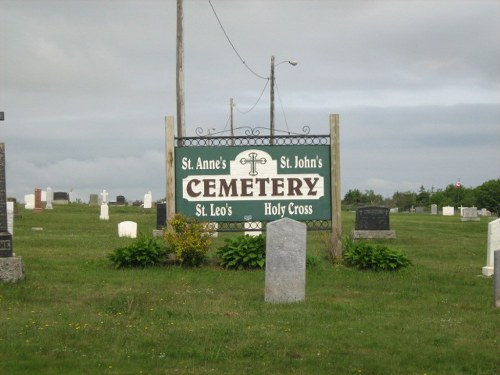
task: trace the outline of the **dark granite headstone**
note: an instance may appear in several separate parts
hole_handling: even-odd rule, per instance
[[[7,211],[6,194],[5,166],[5,147],[4,143],[0,143],[0,257],[13,257],[12,235],[8,231]]]
[[[355,230],[390,230],[389,219],[389,208],[383,207],[363,207],[357,209],[356,214],[355,226]]]
[[[122,195],[120,195],[116,197],[116,204],[119,205],[124,205],[126,204],[126,200],[124,196]]]
[[[66,192],[62,192],[58,191],[60,192],[54,192],[53,195],[53,199],[52,203],[62,205],[69,204],[69,194]]]
[[[156,228],[159,229],[163,229],[166,225],[166,203],[159,203],[155,205],[157,209],[156,214]]]

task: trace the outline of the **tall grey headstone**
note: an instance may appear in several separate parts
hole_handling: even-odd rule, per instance
[[[98,195],[96,194],[90,194],[89,199],[89,205],[92,206],[97,206],[99,204],[98,201]]]
[[[306,247],[307,229],[305,224],[288,218],[284,218],[267,224],[266,249],[265,294],[265,301],[273,303],[303,301],[305,297],[306,265]]]
[[[47,187],[46,192],[46,204],[45,209],[53,209],[52,203],[53,199],[53,192],[51,188],[49,187]]]
[[[494,250],[500,250],[500,218],[488,223],[487,242],[487,260],[486,265],[482,269],[482,274],[486,276],[492,276],[494,272]]]
[[[12,235],[8,231],[7,208],[6,190],[5,169],[5,147],[4,143],[0,143],[0,257],[13,257],[12,239]]]
[[[438,213],[438,208],[437,204],[432,204],[431,207],[431,215],[437,215]]]

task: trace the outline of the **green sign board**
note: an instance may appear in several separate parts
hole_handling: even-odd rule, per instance
[[[206,221],[218,222],[271,221],[286,217],[301,221],[310,220],[331,220],[330,145],[313,146],[269,146],[227,147],[176,147],[175,155],[176,211]]]

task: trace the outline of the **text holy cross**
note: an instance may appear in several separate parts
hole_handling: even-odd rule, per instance
[[[252,151],[249,155],[249,159],[243,159],[245,158],[240,159],[240,163],[244,165],[248,163],[250,163],[251,168],[249,174],[251,176],[255,176],[259,173],[256,170],[256,165],[257,163],[262,164],[264,164],[268,161],[264,158],[257,159],[257,153],[253,152]]]

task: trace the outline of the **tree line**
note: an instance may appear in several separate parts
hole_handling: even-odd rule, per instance
[[[359,206],[376,205],[380,205],[388,207],[396,207],[403,211],[409,210],[413,207],[421,207],[430,208],[431,204],[436,204],[440,207],[445,206],[462,207],[470,207],[485,208],[492,212],[497,212],[500,201],[500,179],[492,179],[474,188],[470,187],[465,187],[459,184],[451,184],[443,189],[435,189],[434,187],[427,189],[422,185],[418,192],[407,191],[403,192],[396,191],[391,198],[385,198],[381,195],[376,193],[372,190],[366,190],[363,192],[357,189],[351,189],[346,193],[342,202],[343,208],[348,209],[354,209]]]

